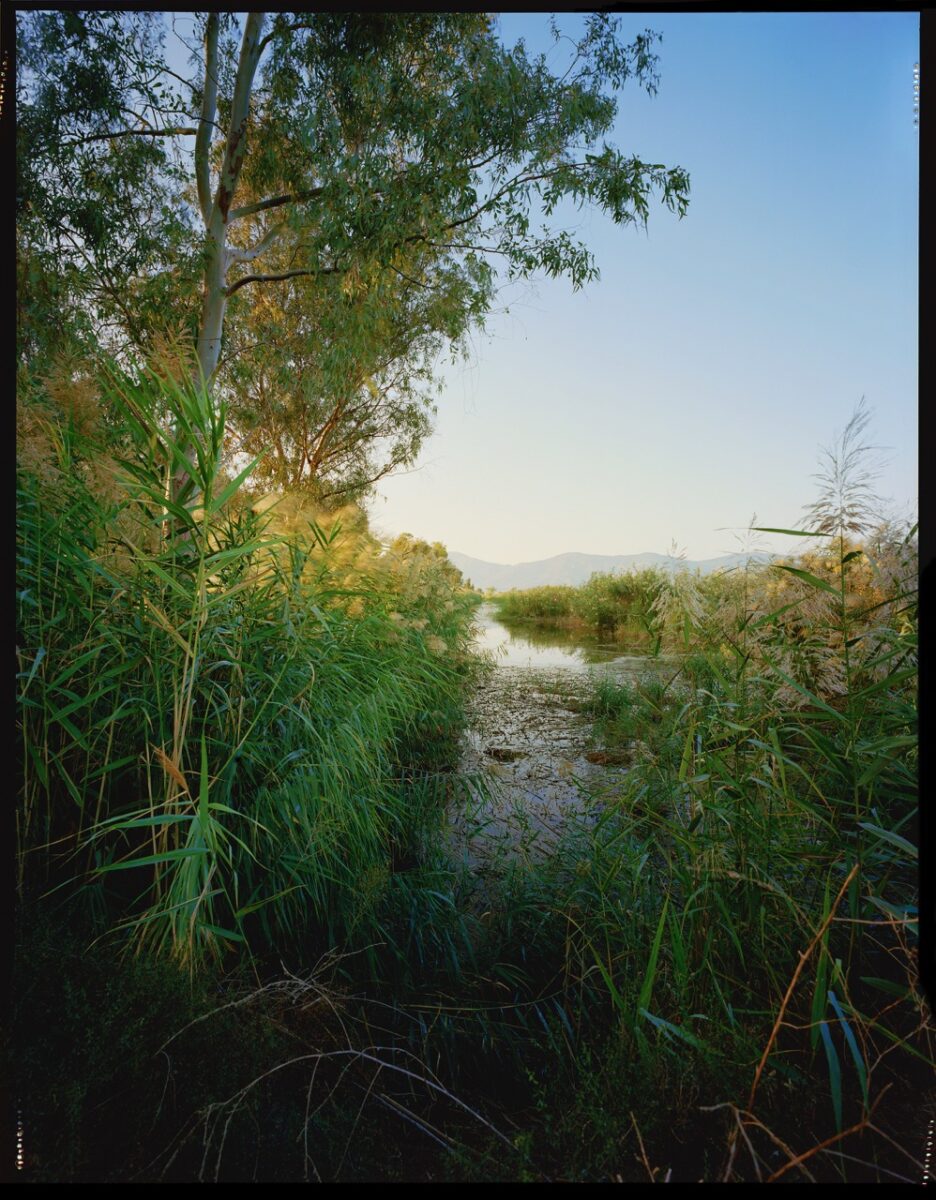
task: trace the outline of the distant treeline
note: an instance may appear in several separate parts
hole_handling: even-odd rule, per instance
[[[686,569],[672,573],[654,566],[625,573],[595,573],[582,586],[546,586],[504,592],[493,597],[500,619],[509,622],[537,622],[565,628],[586,630],[657,654],[662,649],[687,648],[691,628],[715,635],[719,614],[726,606],[747,605],[752,619],[787,603],[792,607],[775,620],[781,621],[793,637],[802,615],[798,603],[812,590],[803,572],[838,592],[842,573],[836,558],[819,547],[766,565],[754,556],[744,565],[708,574]],[[846,539],[844,553],[851,556],[847,582],[848,602],[854,609],[882,604],[888,583],[882,564],[893,557],[897,532],[884,524],[860,544]]]
[[[544,586],[523,590],[512,590],[494,597],[500,618],[509,621],[539,621],[566,627],[585,627],[599,632],[642,643],[655,640],[657,625],[654,608],[666,586],[668,576],[658,568],[649,568],[625,574],[596,573],[582,586]]]

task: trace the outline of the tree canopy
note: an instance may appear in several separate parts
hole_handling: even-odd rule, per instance
[[[559,74],[520,44],[508,49],[485,14],[250,13],[198,15],[188,74],[169,66],[163,17],[152,13],[40,11],[19,14],[17,211],[23,354],[39,353],[52,309],[59,329],[140,357],[161,325],[185,328],[205,378],[229,399],[240,446],[271,451],[264,470],[270,481],[356,495],[377,477],[413,459],[431,423],[431,363],[440,348],[457,342],[491,310],[496,277],[567,276],[576,289],[598,275],[593,254],[555,220],[563,200],[599,208],[618,224],[646,223],[654,196],[681,217],[687,209],[689,183],[685,170],[644,162],[608,143],[618,92],[629,79],[652,93],[657,85],[656,35],[647,30],[625,44],[617,17],[592,13]]]

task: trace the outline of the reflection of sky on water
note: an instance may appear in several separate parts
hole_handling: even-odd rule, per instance
[[[478,609],[475,620],[477,631],[475,645],[479,650],[491,652],[498,664],[510,666],[524,666],[584,670],[594,663],[613,661],[621,656],[621,648],[593,644],[560,630],[547,631],[541,628],[520,631],[509,629],[495,618],[493,605],[483,604]]]

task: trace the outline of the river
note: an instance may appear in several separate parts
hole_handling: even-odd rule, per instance
[[[469,799],[452,812],[452,828],[457,853],[475,869],[521,858],[533,860],[548,852],[568,823],[595,820],[618,788],[631,760],[627,748],[606,749],[595,742],[594,724],[583,705],[597,675],[605,674],[621,681],[636,680],[643,672],[673,669],[673,660],[621,653],[621,647],[596,638],[538,626],[509,626],[497,619],[494,605],[485,602],[477,611],[475,647],[495,664],[472,695],[459,772],[469,783]]]

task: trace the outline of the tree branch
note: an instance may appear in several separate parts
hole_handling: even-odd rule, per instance
[[[270,32],[264,36],[260,43],[259,48],[260,54],[264,50],[269,43],[276,37],[282,34],[297,31],[303,29],[311,30],[315,27],[308,23],[296,23],[285,26],[278,26],[274,25]]]
[[[230,211],[228,215],[228,221],[230,222],[245,216],[252,215],[270,209],[288,204],[316,198],[324,192],[324,188],[318,187],[305,192],[275,196],[258,202],[249,204]]]
[[[153,76],[156,78],[160,75],[168,75],[176,79],[191,91],[194,91],[194,86],[191,80],[187,80],[166,66],[162,66],[157,76]]]
[[[183,127],[172,127],[174,128],[155,129],[149,128],[122,130],[111,132],[89,135],[76,139],[68,144],[72,146],[103,140],[111,140],[131,136],[148,136],[152,137],[194,135],[198,132],[195,128]]]
[[[398,276],[415,286],[423,289],[427,291],[432,291],[430,285],[422,282],[402,271],[391,263],[390,267]],[[434,243],[426,243],[434,245]]]
[[[281,223],[268,230],[258,243],[249,248],[242,248],[230,245],[227,249],[231,262],[250,262],[254,260],[267,250],[286,228],[285,223]]]
[[[231,284],[225,291],[225,295],[229,297],[236,293],[242,287],[253,282],[262,282],[279,281],[295,277],[328,275],[341,273],[342,268],[332,267],[333,268],[298,269],[276,274],[254,274],[245,276]]]
[[[391,460],[382,467],[378,469],[378,473],[372,477],[356,481],[351,481],[342,486],[336,487],[330,491],[318,493],[319,498],[324,500],[354,492],[371,486],[389,474],[397,472],[399,467],[405,464]],[[404,474],[416,473],[413,471],[398,472]]]
[[[307,448],[306,457],[310,470],[314,474],[318,469],[325,456],[324,450],[329,437],[338,424],[349,403],[349,399],[346,395],[337,402],[328,418],[316,437],[315,444],[310,453]]]
[[[428,239],[421,239],[429,246],[433,248],[446,250],[453,249],[471,251],[485,254],[500,255],[506,257],[510,257],[510,251],[501,249],[497,247],[482,246],[467,243],[453,242],[440,243],[432,241]]]

